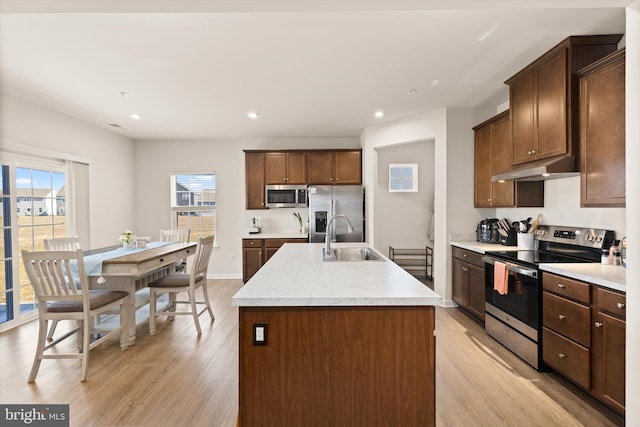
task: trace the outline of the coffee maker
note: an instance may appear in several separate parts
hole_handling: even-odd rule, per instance
[[[489,243],[500,244],[500,236],[498,230],[498,218],[482,219],[477,226],[476,233],[477,241],[483,243]]]
[[[250,220],[249,229],[249,234],[259,234],[261,231],[261,218],[259,217],[255,217]]]

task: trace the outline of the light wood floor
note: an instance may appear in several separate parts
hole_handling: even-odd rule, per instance
[[[159,321],[157,335],[151,337],[146,333],[147,323],[139,326],[137,343],[124,352],[119,351],[118,338],[91,351],[88,378],[84,384],[79,381],[79,362],[67,360],[44,360],[35,384],[26,384],[36,345],[37,323],[33,322],[0,335],[0,403],[69,403],[72,426],[213,426],[234,427],[238,406],[238,309],[230,306],[230,298],[243,284],[238,280],[210,280],[208,284],[216,318],[212,325],[205,314],[201,315],[202,336],[198,339],[191,317],[181,316],[173,322]],[[598,409],[594,404],[554,375],[535,371],[487,335],[479,325],[457,309],[436,308],[437,354],[437,426],[612,426],[620,423]]]

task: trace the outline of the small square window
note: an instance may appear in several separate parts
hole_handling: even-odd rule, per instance
[[[397,163],[391,163],[389,166],[389,192],[418,192],[418,164],[412,163],[405,163],[401,164]]]

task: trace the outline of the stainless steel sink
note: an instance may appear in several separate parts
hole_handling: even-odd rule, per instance
[[[323,261],[328,262],[348,262],[371,261],[385,261],[379,254],[369,248],[338,247],[340,248],[334,248],[330,250],[331,256],[328,257],[323,247]]]

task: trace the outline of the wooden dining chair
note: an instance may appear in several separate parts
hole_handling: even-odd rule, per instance
[[[119,333],[120,337],[120,346],[122,350],[128,348],[126,300],[129,292],[113,290],[89,290],[89,283],[86,275],[82,249],[72,251],[23,251],[22,256],[26,271],[35,292],[38,303],[39,319],[39,333],[36,354],[28,382],[34,382],[43,359],[59,359],[64,358],[81,359],[81,381],[86,381],[89,353],[94,347],[107,341]],[[68,319],[77,321],[77,327],[46,345],[47,326],[48,320],[65,320]],[[104,330],[92,327],[93,317],[119,306],[120,326],[110,330]],[[78,337],[79,353],[63,353],[61,348],[46,354],[49,349],[76,333],[82,334]],[[95,334],[96,339],[91,343],[90,337]]]
[[[160,241],[165,242],[186,243],[190,242],[190,229],[170,229],[166,230],[160,229]],[[175,272],[184,272],[186,267],[186,259],[183,260],[174,264]]]
[[[74,251],[81,248],[78,236],[74,236],[72,237],[45,239],[44,242],[44,246],[46,250],[70,251]],[[57,320],[53,320],[51,325],[47,336],[47,340],[52,341],[53,339],[53,335],[56,329],[58,322]]]
[[[209,300],[206,281],[208,266],[213,247],[214,236],[199,237],[190,274],[176,273],[166,275],[148,284],[150,292],[150,302],[149,333],[154,336],[156,332],[156,318],[162,316],[168,316],[170,320],[176,315],[192,315],[199,336],[202,332],[199,321],[199,317],[204,311],[208,311],[212,321],[215,320]],[[165,311],[157,311],[157,297],[162,294],[169,294],[169,304]],[[191,311],[177,311],[177,304],[190,304]],[[202,301],[197,301],[195,293],[198,288],[202,288],[204,297]],[[179,292],[187,292],[187,300],[177,300],[175,295]],[[205,308],[198,312],[197,304],[205,304]]]

